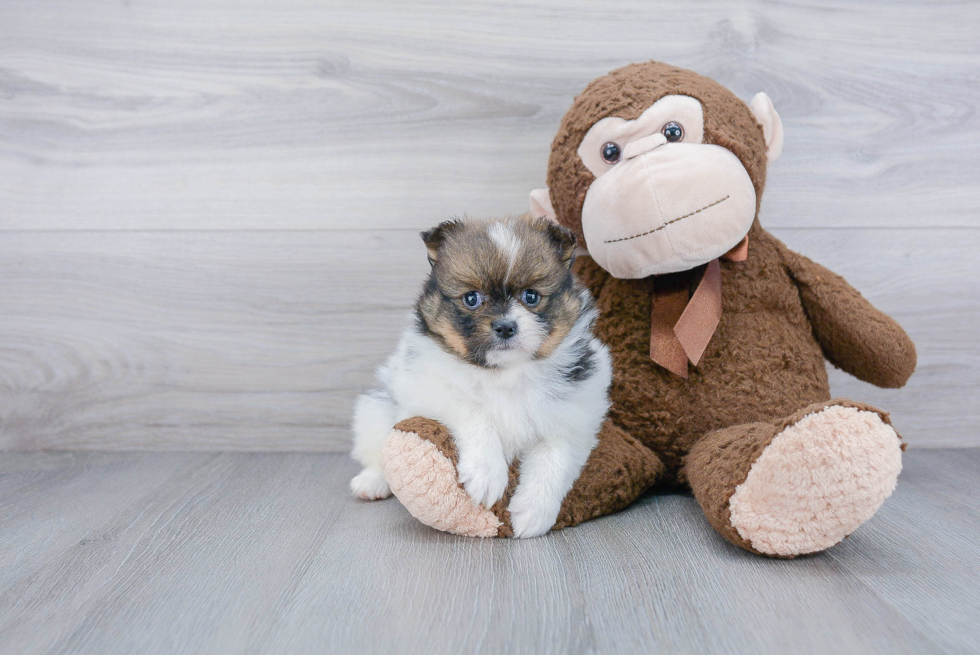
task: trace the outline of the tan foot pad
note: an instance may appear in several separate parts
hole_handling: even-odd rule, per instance
[[[381,465],[392,492],[416,519],[424,524],[439,530],[470,537],[496,537],[502,522],[488,509],[474,502],[459,484],[456,470],[452,462],[431,442],[420,437],[415,433],[392,429],[383,446]]]
[[[753,464],[744,482],[736,488],[729,502],[732,527],[755,549],[768,555],[791,556],[821,551],[839,542],[872,516],[894,489],[901,469],[901,442],[897,434],[877,413],[844,406],[831,406],[806,416],[777,435]]]

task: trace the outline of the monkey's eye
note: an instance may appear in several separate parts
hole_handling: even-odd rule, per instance
[[[609,164],[615,164],[621,159],[621,149],[619,145],[613,142],[607,142],[602,147],[600,151],[601,156],[604,161]]]
[[[679,123],[672,121],[662,127],[662,133],[668,142],[675,142],[679,141],[683,138],[684,132],[683,128]]]
[[[541,298],[540,293],[533,289],[527,289],[522,292],[521,297],[522,302],[528,306],[533,307],[539,304]]]
[[[469,291],[462,296],[462,299],[465,305],[470,309],[474,309],[480,306],[483,301],[483,295],[476,291]]]

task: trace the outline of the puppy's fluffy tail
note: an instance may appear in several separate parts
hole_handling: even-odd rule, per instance
[[[365,467],[380,467],[380,456],[382,447],[395,422],[396,406],[389,392],[384,389],[377,389],[361,396],[356,400],[352,422],[354,440],[351,456]]]

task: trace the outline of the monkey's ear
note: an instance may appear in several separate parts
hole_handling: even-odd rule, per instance
[[[530,202],[531,214],[536,217],[543,217],[555,222],[557,218],[550,199],[549,188],[534,189],[530,194]]]
[[[420,235],[427,249],[427,257],[430,265],[434,266],[438,259],[438,251],[445,241],[447,236],[461,229],[463,225],[460,220],[455,218],[444,222],[428,230],[421,232]]]
[[[767,157],[768,163],[772,163],[778,159],[782,151],[784,139],[784,134],[781,120],[773,105],[771,100],[766,93],[760,92],[755,95],[749,106],[751,111],[762,127],[767,148]]]
[[[577,238],[573,232],[562,226],[552,220],[547,220],[546,228],[549,237],[558,250],[560,259],[566,266],[570,267],[574,259]]]

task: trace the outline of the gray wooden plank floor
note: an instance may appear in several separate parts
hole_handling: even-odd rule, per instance
[[[474,540],[438,533],[415,522],[396,500],[366,504],[347,495],[346,482],[356,466],[340,454],[86,453],[4,453],[0,459],[0,653],[419,653],[535,652],[670,653],[941,653],[977,652],[980,635],[980,513],[975,502],[980,478],[980,449],[907,452],[900,486],[876,517],[831,552],[790,561],[765,559],[737,550],[713,534],[691,497],[679,494],[649,496],[623,513],[531,541]]]

